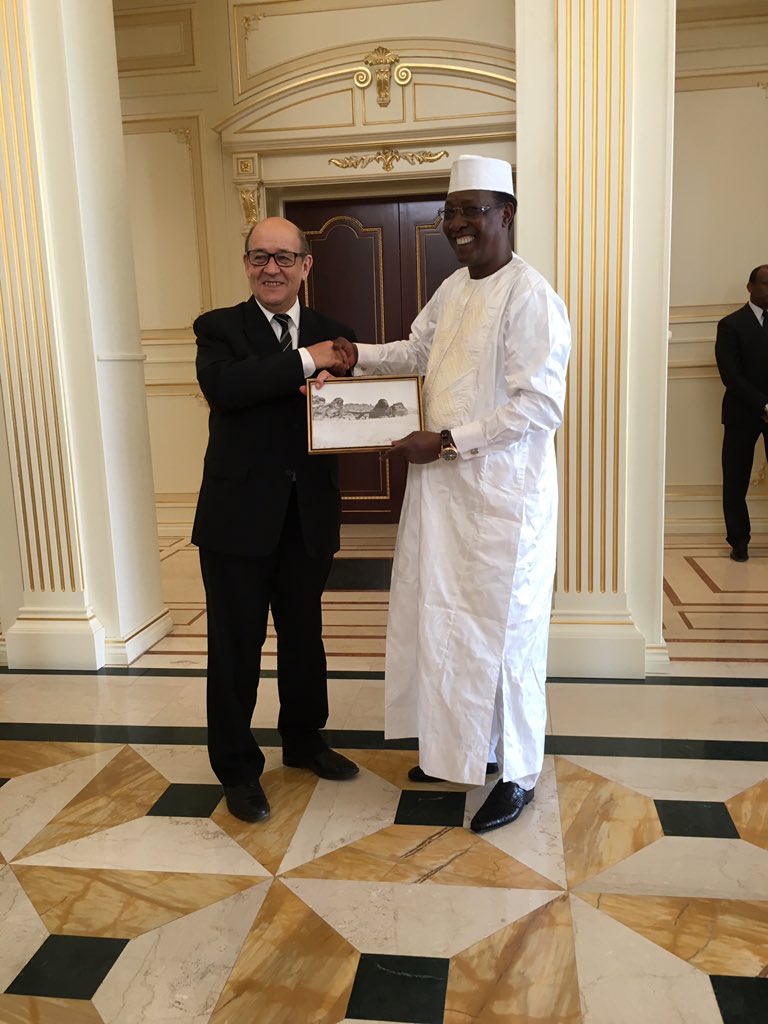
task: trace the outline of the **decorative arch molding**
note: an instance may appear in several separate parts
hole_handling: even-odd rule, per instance
[[[422,41],[391,39],[385,41],[335,47],[248,75],[246,70],[239,70],[241,91],[237,110],[215,126],[226,150],[249,148],[258,140],[258,150],[316,148],[318,141],[333,138],[334,145],[361,144],[361,138],[372,140],[413,138],[414,142],[452,138],[456,134],[450,123],[462,126],[462,135],[483,137],[490,130],[502,130],[513,137],[516,107],[514,55],[510,48],[448,40],[431,41],[427,48]]]

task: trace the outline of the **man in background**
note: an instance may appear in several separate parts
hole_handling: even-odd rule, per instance
[[[750,301],[718,323],[715,347],[716,359],[721,378],[726,389],[722,405],[722,422],[724,426],[722,453],[723,491],[723,507],[727,541],[731,547],[730,557],[739,563],[748,560],[748,546],[752,535],[746,499],[752,468],[756,441],[762,435],[768,456],[768,313],[768,265],[760,265],[751,272],[747,285]]]
[[[565,307],[541,275],[511,250],[510,229],[516,210],[511,167],[506,161],[466,155],[454,161],[443,217],[445,233],[462,267],[442,284],[413,323],[409,339],[381,345],[353,345],[338,339],[336,344],[364,374],[424,374],[425,429],[396,441],[386,456],[410,463],[394,562],[386,650],[386,736],[419,738],[420,764],[409,771],[411,779],[427,783],[442,779],[478,785],[499,768],[501,776],[470,824],[473,831],[484,832],[513,822],[532,798],[543,761],[546,717],[545,682],[548,635],[556,549],[557,497],[554,432],[562,420],[570,333]]]
[[[347,371],[347,360],[325,337],[355,338],[352,329],[298,303],[298,292],[313,266],[305,236],[288,220],[269,218],[253,226],[246,240],[243,264],[253,297],[233,307],[211,310],[195,320],[198,381],[210,407],[209,438],[192,540],[198,545],[207,606],[208,636],[207,705],[209,754],[212,767],[223,786],[229,812],[247,822],[267,817],[270,805],[259,781],[266,759],[250,731],[259,680],[261,655],[270,607],[277,636],[277,668],[280,709],[278,724],[285,766],[309,769],[324,779],[348,779],[358,773],[356,764],[328,748],[320,733],[328,718],[326,662],[322,638],[321,598],[339,542],[340,502],[335,455],[308,455],[306,404],[298,389],[320,368],[339,376]]]

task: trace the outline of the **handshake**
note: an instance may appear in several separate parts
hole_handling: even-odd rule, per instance
[[[345,376],[347,372],[353,368],[357,362],[358,354],[356,345],[343,337],[337,337],[337,339],[320,342],[308,347],[307,350],[311,355],[318,371],[326,370],[328,374],[335,376]]]

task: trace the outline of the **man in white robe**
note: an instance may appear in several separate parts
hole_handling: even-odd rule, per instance
[[[549,623],[556,550],[557,492],[554,434],[562,419],[570,332],[565,306],[541,275],[511,250],[510,229],[516,209],[511,168],[507,161],[463,155],[454,162],[444,214],[444,231],[463,266],[443,283],[413,323],[410,338],[380,346],[336,341],[363,374],[425,374],[423,397],[426,429],[396,441],[386,456],[411,462],[396,546],[386,646],[385,731],[388,738],[419,736],[419,762],[410,777],[425,782],[444,779],[480,785],[499,765],[501,777],[470,824],[473,831],[484,832],[515,820],[532,797],[543,760],[546,716],[545,681]]]

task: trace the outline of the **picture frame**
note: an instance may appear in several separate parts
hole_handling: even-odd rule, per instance
[[[393,440],[401,438],[416,430],[423,430],[422,378],[418,376],[360,376],[336,378],[326,381],[321,389],[312,378],[307,381],[308,449],[310,454],[380,451],[391,447]]]

